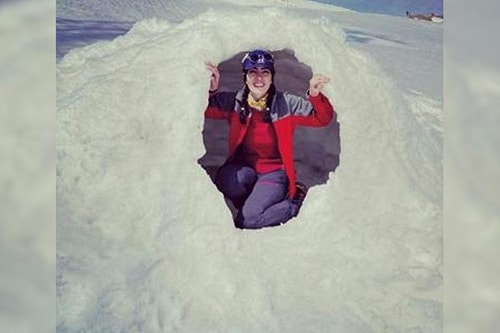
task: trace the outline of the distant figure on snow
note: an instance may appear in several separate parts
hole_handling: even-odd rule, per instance
[[[237,92],[218,92],[220,73],[216,65],[211,62],[206,62],[206,67],[211,73],[209,104],[205,112],[205,118],[226,119],[230,126],[228,138],[229,146],[229,156],[225,163],[219,168],[215,177],[215,185],[233,204],[238,211],[234,221],[236,227],[244,229],[256,229],[279,225],[297,215],[307,192],[305,185],[296,181],[296,174],[294,166],[293,138],[294,128],[298,125],[316,127],[327,126],[335,115],[333,107],[326,96],[322,94],[322,89],[330,79],[322,75],[315,75],[310,79],[307,99],[287,93],[277,91],[273,83],[275,75],[274,59],[271,53],[258,49],[247,53],[242,60],[242,67],[244,86]]]
[[[442,22],[443,20],[443,15],[439,15],[434,13],[427,14],[415,13],[411,13],[407,11],[406,12],[406,16],[411,19],[420,20],[430,21],[437,22]]]

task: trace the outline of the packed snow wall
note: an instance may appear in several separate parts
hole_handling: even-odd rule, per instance
[[[429,332],[440,328],[441,200],[440,152],[424,131],[398,90],[369,56],[346,46],[344,32],[328,19],[298,16],[276,9],[248,12],[210,11],[178,24],[153,19],[139,22],[124,36],[71,51],[57,66],[57,99],[58,309],[58,330],[63,331],[92,330],[96,331],[271,332],[339,331],[346,332],[392,332],[416,329]],[[300,215],[284,226],[256,231],[236,230],[223,199],[197,161],[206,152],[202,141],[203,115],[208,96],[209,74],[203,65],[206,60],[221,62],[242,51],[258,47],[273,50],[293,49],[298,60],[309,65],[314,73],[323,73],[332,79],[324,91],[334,104],[342,130],[342,162],[324,185],[312,187]]]

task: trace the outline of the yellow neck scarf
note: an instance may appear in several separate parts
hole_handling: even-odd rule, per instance
[[[251,94],[249,94],[248,97],[247,102],[250,107],[257,110],[261,111],[265,109],[267,100],[267,94],[263,97],[257,101],[255,100]]]

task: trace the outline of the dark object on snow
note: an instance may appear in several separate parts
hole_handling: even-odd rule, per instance
[[[421,20],[432,21],[443,20],[443,15],[439,15],[434,13],[427,14],[417,13],[411,13],[407,11],[406,12],[406,16],[411,19]]]

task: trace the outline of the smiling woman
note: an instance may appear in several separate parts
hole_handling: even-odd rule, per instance
[[[259,100],[263,98],[267,93],[271,85],[272,81],[272,74],[269,69],[253,68],[248,71],[246,77],[246,84],[250,90],[252,96],[255,100]]]
[[[305,97],[277,91],[274,84],[276,73],[274,56],[268,51],[258,49],[246,53],[241,61],[244,87],[234,92],[218,92],[220,77],[220,72],[217,66],[210,62],[206,63],[207,69],[212,73],[209,102],[205,114],[208,119],[226,119],[229,124],[228,142],[229,146],[229,156],[213,175],[214,183],[232,205],[235,216],[234,220],[236,227],[246,229],[258,229],[282,224],[297,215],[306,195],[307,187],[303,183],[296,181],[297,175],[294,163],[294,131],[296,126],[327,127],[335,116],[335,112],[327,97],[320,92],[330,79],[322,75],[313,75],[309,82],[309,87]]]

